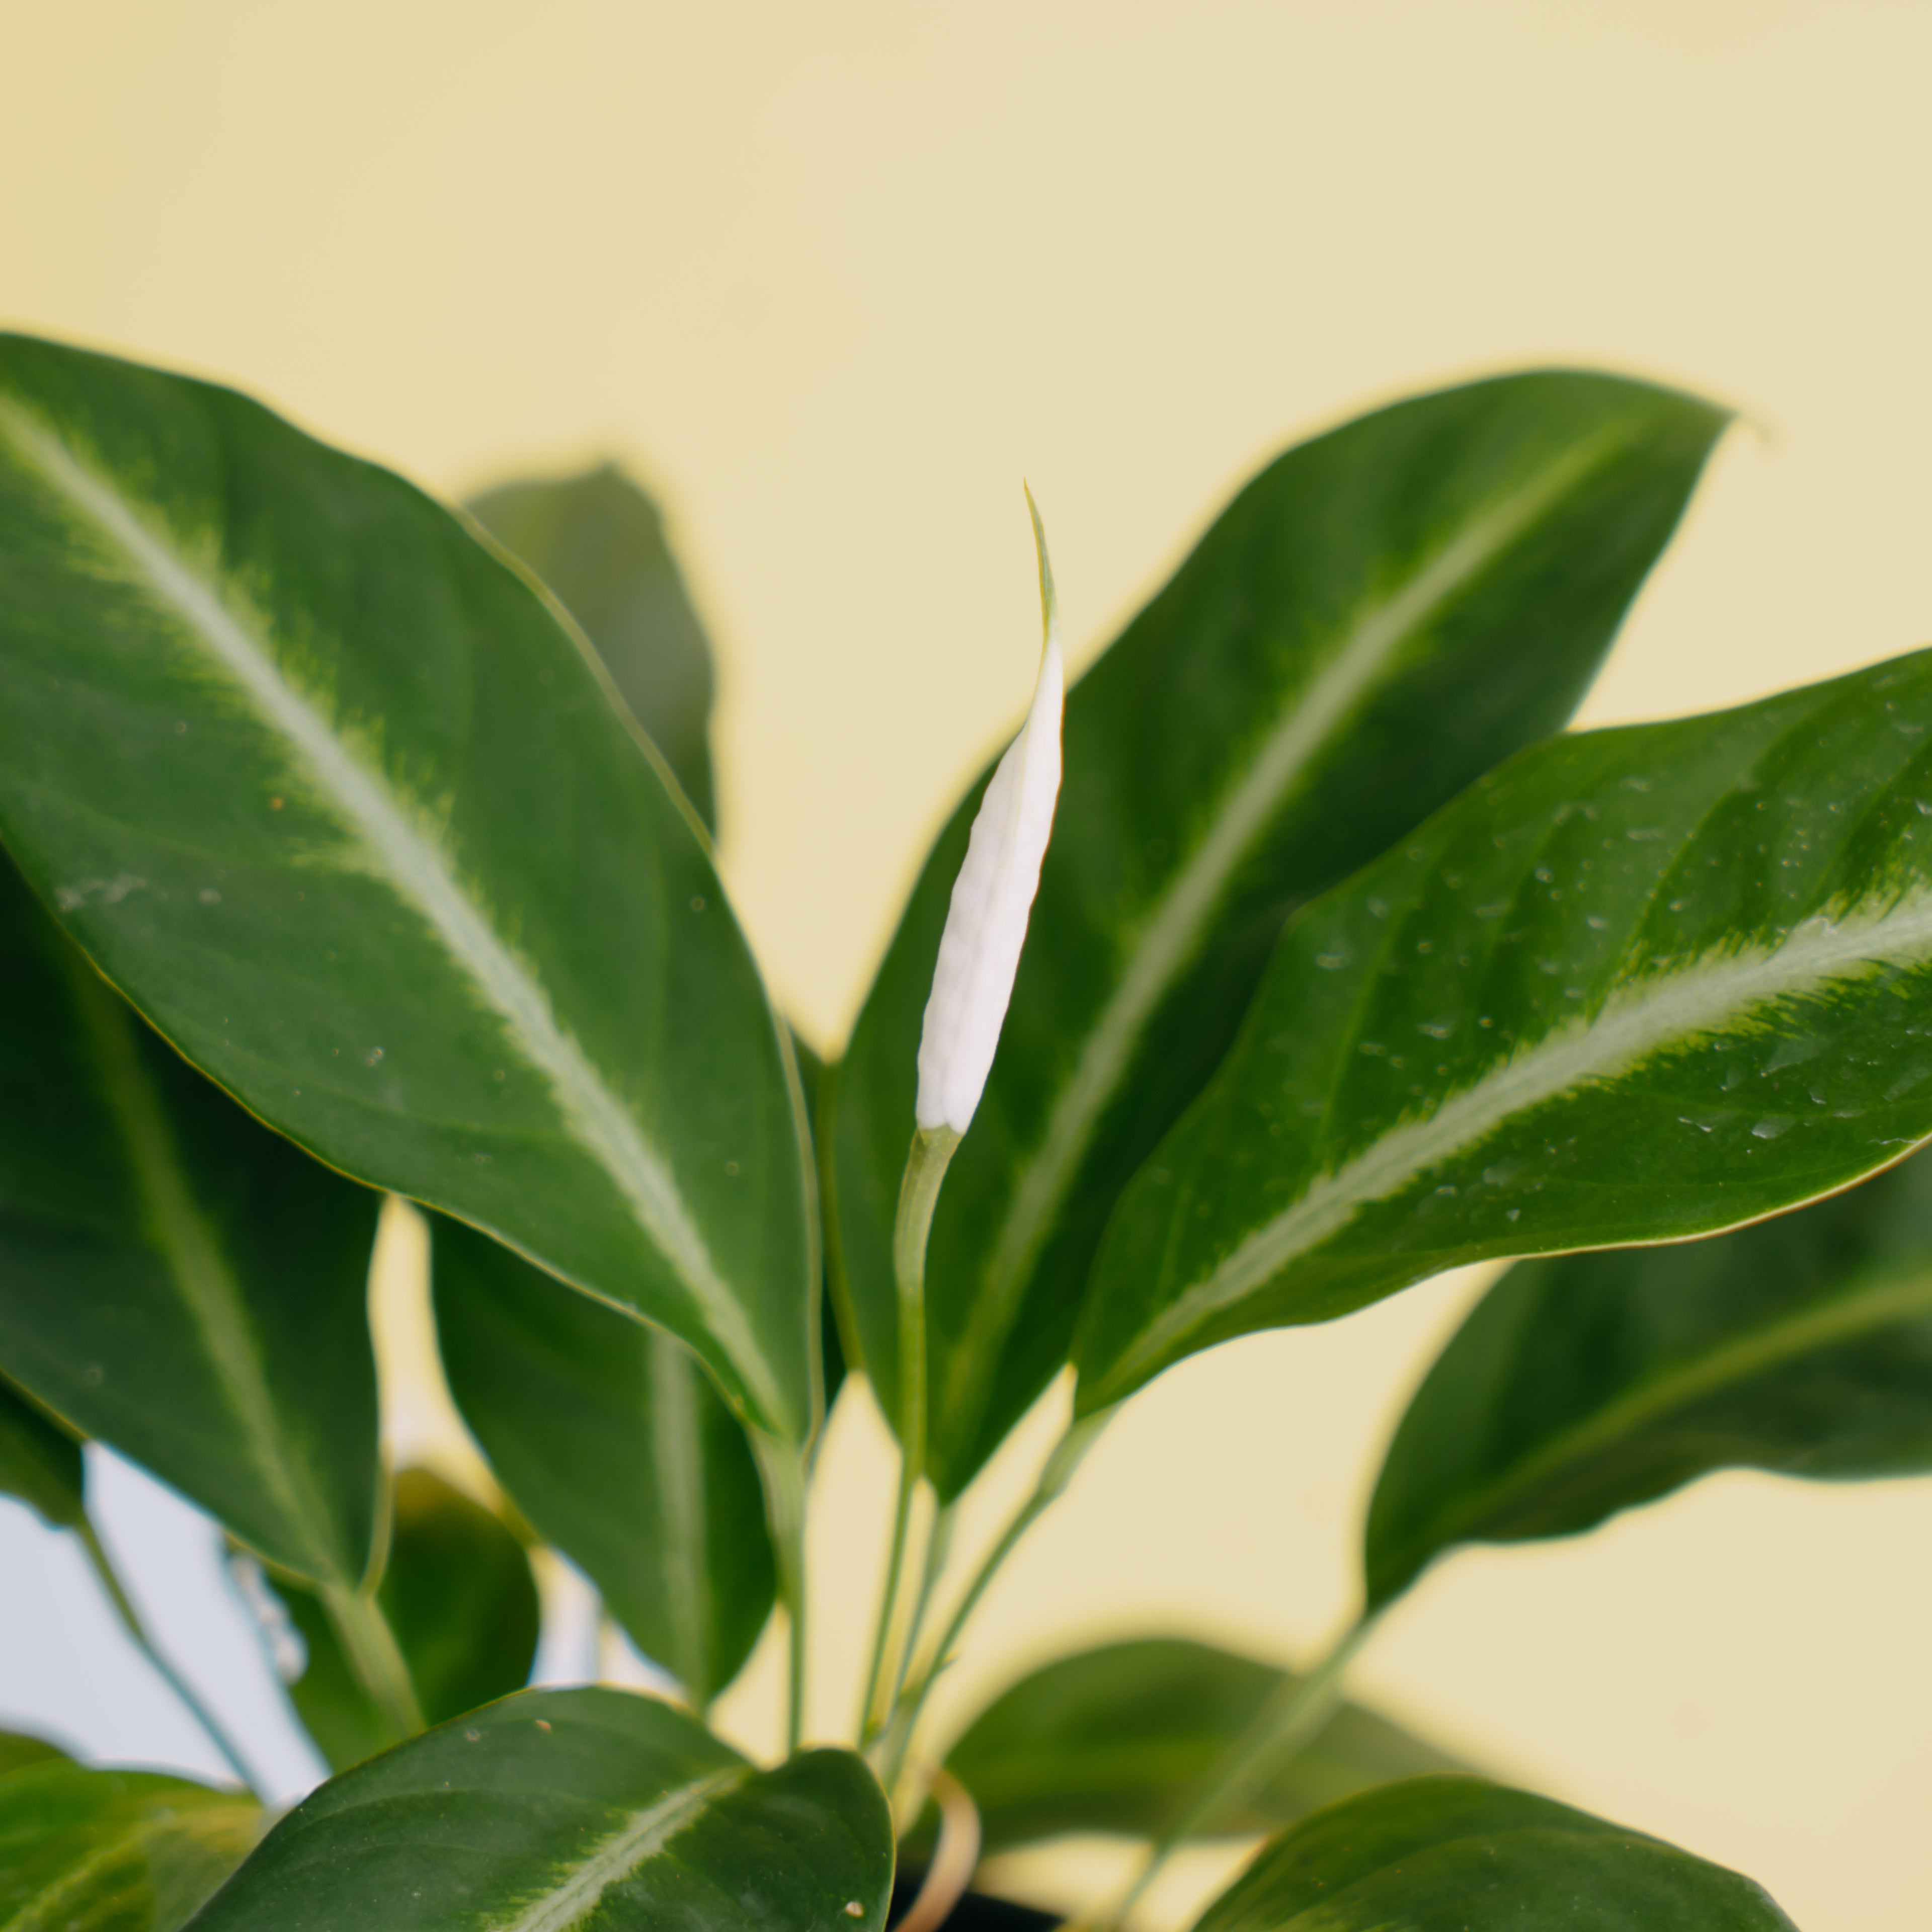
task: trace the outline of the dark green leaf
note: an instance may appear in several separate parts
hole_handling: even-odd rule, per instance
[[[1792,1214],[1703,1241],[1520,1263],[1496,1285],[1447,1348],[1410,1406],[1390,1448],[1368,1516],[1364,1564],[1372,1604],[1399,1594],[1436,1556],[1466,1541],[1508,1542],[1575,1533],[1719,1467],[1751,1466],[1812,1478],[1862,1478],[1932,1472],[1932,1160],[1916,1156],[1862,1186]]]
[[[814,1048],[794,1032],[792,1041],[808,1121],[812,1124],[815,1156],[822,1169],[825,1149],[819,1125],[830,1088],[831,1071]],[[827,1412],[844,1384],[848,1371],[848,1355],[838,1324],[836,1298],[830,1292],[829,1278],[823,1285],[820,1316],[822,1380]],[[826,1186],[826,1180],[821,1172],[820,1189]],[[826,1270],[830,1276],[829,1253]]]
[[[775,1599],[775,1566],[758,1474],[742,1430],[694,1358],[679,1342],[574,1295],[496,1243],[457,1223],[439,1220],[434,1226],[434,1291],[442,1354],[452,1394],[511,1498],[538,1533],[583,1569],[637,1644],[703,1703],[736,1675],[762,1628]]]
[[[1325,1810],[1279,1838],[1201,1919],[1196,1932],[1795,1932],[1791,1922],[1754,1882],[1661,1843],[1541,1798],[1468,1779],[1444,1778],[1384,1786]]]
[[[1288,927],[1234,1048],[1208,1092],[1137,1177],[1109,1228],[1076,1346],[1082,1412],[1106,1407],[1192,1350],[1258,1328],[1327,1319],[1448,1268],[1488,1257],[1649,1242],[1714,1232],[1802,1203],[1892,1162],[1932,1130],[1932,657],[1925,652],[1729,712],[1558,740],[1521,754]]]
[[[490,490],[468,505],[478,521],[548,586],[585,631],[634,717],[657,746],[699,816],[715,831],[716,818],[708,733],[714,681],[710,646],[664,534],[662,516],[652,498],[614,465],[606,464],[567,479],[512,482]]]
[[[2,854],[0,860],[0,1362],[8,1375],[76,1431],[113,1444],[202,1506],[264,1556],[317,1582],[352,1588],[368,1564],[378,1490],[376,1390],[364,1293],[379,1201],[265,1129],[155,1037],[44,914]]]
[[[425,1720],[442,1722],[525,1686],[536,1655],[541,1616],[537,1588],[525,1549],[500,1517],[425,1469],[403,1470],[395,1484],[389,1554],[377,1599],[400,1648]],[[332,1768],[340,1771],[399,1740],[352,1670],[322,1606],[311,1597],[286,1586],[280,1592],[308,1651],[307,1668],[290,1687],[290,1697],[310,1734]],[[586,1306],[557,1283],[545,1282],[559,1300]],[[609,1314],[606,1318],[635,1334],[638,1324]]]
[[[1400,404],[1289,452],[1242,491],[1173,580],[1070,694],[1065,720],[1065,782],[1001,1047],[972,1130],[953,1162],[932,1228],[927,1273],[932,1370],[930,1470],[944,1495],[956,1494],[1064,1362],[1102,1228],[1128,1178],[1204,1083],[1228,1046],[1284,916],[1371,858],[1500,758],[1560,725],[1590,681],[1628,604],[1669,536],[1724,418],[1691,398],[1600,376],[1554,372],[1508,378]],[[940,932],[980,788],[975,786],[929,857],[837,1076],[832,1132],[840,1287],[889,1415],[898,1412],[890,1230],[912,1124],[915,1052]]]
[[[28,1399],[0,1377],[0,1492],[22,1500],[51,1527],[78,1528],[86,1520],[82,1461],[79,1441],[54,1424]]]
[[[38,1737],[10,1731],[0,1731],[0,1777],[32,1765],[72,1762],[67,1753],[58,1747]]]
[[[234,393],[18,337],[0,345],[0,831],[72,933],[172,1041],[266,1119],[342,1169],[487,1228],[592,1296],[663,1324],[702,1354],[752,1420],[796,1444],[812,1426],[815,1247],[796,1076],[704,842],[592,660],[529,584],[448,513],[396,477],[327,448]]]
[[[526,1692],[416,1739],[327,1784],[284,1820],[194,1922],[198,1932],[644,1932],[644,1928],[758,1928],[758,1932],[882,1932],[894,1861],[890,1817],[882,1794],[861,1760],[848,1751],[813,1750],[772,1772],[758,1772],[682,1712],[654,1700],[606,1688]]]
[[[236,1864],[260,1833],[266,1816],[254,1798],[155,1774],[89,1770],[61,1761],[32,1767],[0,1780],[0,1927],[5,1932],[173,1932]]]
[[[946,1756],[947,1767],[971,1792],[980,1809],[988,1852],[1059,1834],[1092,1832],[1156,1838],[1184,1818],[1198,1789],[1288,1672],[1209,1645],[1178,1640],[1145,1640],[1114,1643],[1054,1661],[1021,1681],[986,1709]],[[1234,1814],[1208,1821],[1208,1834],[1239,1835],[1272,1832],[1338,1799],[1396,1779],[1464,1768],[1454,1760],[1361,1706],[1345,1702],[1324,1729]]]

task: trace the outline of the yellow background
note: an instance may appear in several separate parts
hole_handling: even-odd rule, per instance
[[[925,842],[968,775],[1018,718],[1037,646],[1022,475],[1047,514],[1076,658],[1098,648],[1242,476],[1283,442],[1381,399],[1466,374],[1560,359],[1660,376],[1746,411],[1588,713],[1618,720],[1726,703],[1899,651],[1932,638],[1931,9],[1869,0],[1485,0],[1162,5],[866,0],[525,6],[446,0],[0,0],[0,320],[234,380],[314,428],[448,490],[614,451],[660,489],[724,661],[719,746],[729,880],[779,991],[824,1045],[842,1036]],[[1808,1932],[1904,1932],[1932,1917],[1932,1484],[1830,1490],[1730,1475],[1573,1544],[1460,1557],[1423,1586],[1359,1667],[1360,1688],[1498,1768],[1760,1876]],[[1170,1374],[1121,1424],[992,1604],[960,1692],[1076,1632],[1177,1624],[1306,1654],[1346,1613],[1354,1526],[1391,1412],[1470,1290],[1450,1282],[1325,1330],[1244,1342]],[[854,1408],[831,1459],[848,1506],[818,1537],[826,1729],[848,1702],[850,1625],[872,1575],[883,1474],[874,1428]]]

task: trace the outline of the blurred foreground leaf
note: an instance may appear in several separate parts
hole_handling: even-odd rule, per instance
[[[1277,1838],[1201,1919],[1196,1932],[1795,1932],[1791,1922],[1754,1882],[1671,1846],[1541,1798],[1468,1779],[1444,1778],[1383,1786],[1318,1814]]]
[[[680,1710],[629,1693],[593,1688],[526,1692],[421,1736],[323,1786],[285,1817],[194,1922],[202,1932],[556,1932],[586,1923],[604,1932],[679,1927],[688,1932],[882,1932],[893,1866],[891,1820],[883,1795],[862,1761],[848,1751],[812,1750],[772,1771],[758,1771]]]

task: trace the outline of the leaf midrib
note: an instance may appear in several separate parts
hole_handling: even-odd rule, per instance
[[[466,887],[424,812],[338,735],[320,704],[286,674],[236,587],[208,582],[165,534],[151,528],[111,478],[95,471],[60,435],[16,403],[0,400],[0,429],[48,486],[140,579],[238,689],[262,724],[283,744],[328,809],[355,831],[366,866],[435,932],[455,968],[499,1022],[525,1061],[542,1072],[572,1136],[609,1178],[650,1242],[669,1262],[763,1414],[775,1421],[786,1413],[774,1376],[742,1312],[720,1276],[667,1163],[556,1015],[538,979],[501,936]]]
[[[1403,1546],[1400,1562],[1377,1566],[1385,1570],[1410,1573],[1414,1551],[1424,1550],[1424,1560],[1480,1535],[1480,1526],[1558,1474],[1678,1412],[1790,1365],[1810,1352],[1850,1342],[1908,1321],[1932,1317],[1932,1262],[1903,1274],[1888,1270],[1859,1287],[1749,1330],[1703,1356],[1679,1364],[1636,1383],[1577,1426],[1559,1433],[1472,1495],[1460,1507],[1441,1514]]]
[[[1618,427],[1584,440],[1439,550],[1399,589],[1373,603],[1259,748],[1244,776],[1226,790],[1202,838],[1122,950],[1130,963],[1082,1043],[1073,1073],[1054,1102],[1040,1144],[1010,1191],[962,1341],[953,1354],[940,1404],[950,1422],[984,1400],[987,1361],[1011,1328],[1022,1292],[1104,1112],[1118,1091],[1153,1012],[1198,952],[1231,878],[1331,740],[1366,697],[1376,675],[1409,637],[1493,562],[1563,495],[1583,482],[1628,440],[1629,430]]]
[[[1625,1076],[1653,1052],[1742,1020],[1755,1008],[1932,950],[1932,895],[1922,889],[1861,921],[1857,906],[1806,920],[1775,949],[1743,946],[1726,956],[1702,955],[1675,974],[1653,974],[1613,994],[1598,1016],[1557,1028],[1446,1099],[1428,1114],[1399,1122],[1359,1155],[1316,1177],[1296,1202],[1252,1233],[1207,1276],[1174,1298],[1107,1372],[1106,1387],[1126,1386],[1184,1340],[1345,1227],[1365,1205],[1390,1197],[1428,1170],[1479,1144],[1517,1115],[1578,1087]]]
[[[341,1559],[354,1553],[334,1548],[334,1516],[311,1469],[290,1456],[275,1398],[269,1385],[262,1342],[220,1240],[196,1200],[183,1156],[152,1077],[140,1061],[132,1015],[74,949],[63,946],[61,961],[104,1099],[130,1166],[145,1226],[199,1334],[254,1465],[287,1528],[297,1533],[309,1575],[317,1582],[333,1581],[352,1588],[359,1580],[360,1564],[346,1568]]]
[[[608,1887],[626,1879],[695,1822],[715,1798],[749,1779],[750,1767],[737,1765],[678,1787],[645,1810],[630,1814],[618,1830],[594,1845],[562,1882],[524,1906],[513,1918],[494,1922],[490,1932],[566,1932],[592,1915]]]

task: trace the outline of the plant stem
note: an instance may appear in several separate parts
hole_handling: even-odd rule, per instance
[[[940,1824],[937,1847],[920,1890],[895,1932],[938,1932],[969,1886],[977,1865],[982,1834],[980,1816],[970,1792],[942,1768],[932,1773],[932,1791],[939,1808]]]
[[[908,1623],[885,1706],[885,1715],[897,1707],[938,1581],[950,1553],[957,1511],[957,1504],[938,1504],[937,1502],[928,1535],[919,1588]]]
[[[764,1492],[766,1516],[776,1554],[779,1600],[787,1612],[788,1667],[786,1732],[788,1755],[796,1754],[803,1735],[807,1661],[805,1462],[801,1452],[759,1430],[749,1432]]]
[[[241,1783],[259,1797],[264,1796],[234,1741],[192,1686],[154,1642],[120,1580],[92,1523],[83,1519],[75,1531],[96,1576],[131,1640],[196,1721]]]
[[[914,1502],[925,1474],[927,1430],[927,1379],[925,1276],[927,1241],[941,1185],[962,1136],[945,1126],[914,1130],[898,1196],[893,1244],[898,1336],[899,1480],[886,1573],[860,1712],[860,1742],[869,1743],[888,1716],[885,1688]],[[895,1683],[903,1676],[903,1664],[892,1676]]]
[[[937,1642],[898,1700],[889,1724],[882,1754],[881,1781],[890,1792],[904,1762],[905,1754],[931,1690],[951,1660],[954,1648],[988,1588],[1031,1526],[1064,1492],[1077,1468],[1115,1412],[1111,1408],[1072,1421],[1051,1451],[1031,1491],[980,1565]]]
[[[406,1663],[389,1624],[373,1592],[350,1590],[339,1586],[324,1586],[319,1593],[359,1684],[401,1739],[412,1737],[425,1730],[425,1723]]]
[[[1142,1870],[1113,1910],[1100,1922],[1104,1927],[1120,1928],[1182,1844],[1239,1810],[1271,1774],[1298,1756],[1330,1719],[1340,1701],[1345,1672],[1375,1626],[1376,1614],[1369,1612],[1357,1619],[1317,1664],[1306,1674],[1287,1678],[1266,1699],[1248,1727],[1223,1754],[1182,1816],[1156,1840]]]

